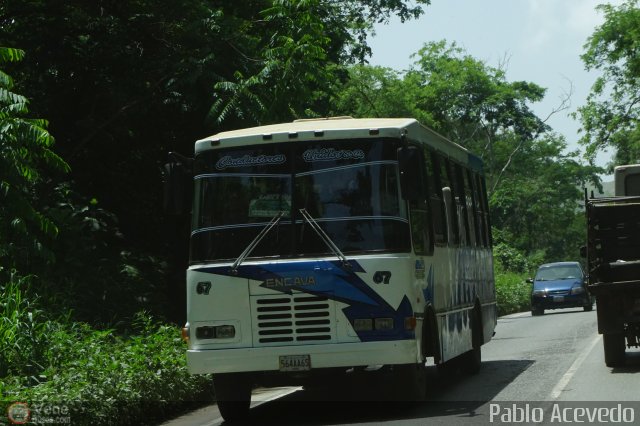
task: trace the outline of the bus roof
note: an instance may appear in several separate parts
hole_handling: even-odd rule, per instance
[[[218,138],[222,139],[254,135],[270,134],[279,133],[301,131],[332,130],[344,130],[370,128],[394,128],[401,129],[409,127],[412,124],[418,122],[414,119],[402,118],[367,118],[357,119],[349,117],[335,117],[333,118],[296,120],[292,122],[281,123],[222,132],[205,139]]]
[[[221,132],[196,141],[195,152],[197,153],[217,147],[231,147],[263,143],[292,142],[296,140],[320,140],[379,137],[399,137],[404,134],[411,140],[421,141],[426,143],[449,156],[456,158],[460,161],[474,163],[475,169],[481,160],[463,147],[447,139],[443,136],[421,124],[413,118],[368,118],[333,117],[327,118],[298,120],[291,122],[274,124]]]

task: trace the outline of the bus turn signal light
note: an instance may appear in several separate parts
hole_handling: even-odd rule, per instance
[[[416,320],[415,316],[410,316],[412,317],[406,317],[405,320],[405,329],[408,330],[415,330],[416,326]]]

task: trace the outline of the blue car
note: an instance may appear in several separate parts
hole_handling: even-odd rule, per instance
[[[533,316],[543,315],[545,309],[553,309],[577,307],[583,307],[584,311],[591,311],[593,308],[593,300],[586,287],[586,276],[579,262],[557,262],[540,265],[534,278],[526,281],[533,284],[531,299],[531,311]]]

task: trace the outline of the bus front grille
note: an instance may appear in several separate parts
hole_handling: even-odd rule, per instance
[[[331,313],[331,303],[327,298],[305,294],[293,294],[278,296],[262,296],[253,298],[252,302],[253,320],[254,325],[253,330],[254,341],[262,345],[289,345],[319,343],[329,343],[334,339],[335,329]]]

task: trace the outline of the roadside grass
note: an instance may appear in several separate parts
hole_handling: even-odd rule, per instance
[[[56,420],[76,425],[108,425],[153,424],[185,410],[213,400],[212,382],[210,375],[190,375],[186,367],[185,346],[178,327],[159,323],[146,313],[138,313],[124,333],[116,333],[112,330],[96,330],[86,324],[47,319],[34,303],[27,301],[20,287],[25,282],[16,281],[0,287],[0,334],[0,412],[3,420],[9,406],[16,402],[26,403],[31,412],[31,421],[38,419],[44,423]]]

